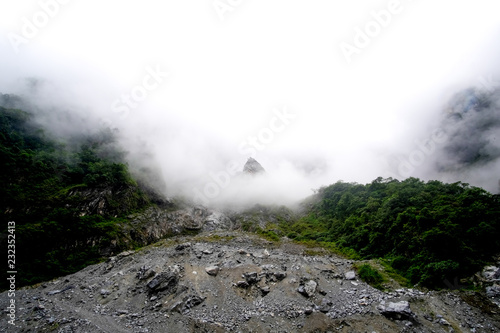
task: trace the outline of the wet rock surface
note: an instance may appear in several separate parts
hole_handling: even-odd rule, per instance
[[[473,292],[445,291],[431,292],[402,288],[385,292],[373,288],[358,279],[353,269],[353,261],[329,255],[306,256],[302,247],[296,244],[284,242],[275,244],[248,234],[236,232],[203,233],[194,237],[179,237],[163,241],[135,252],[122,253],[105,262],[88,267],[77,273],[33,287],[16,291],[16,325],[15,329],[4,320],[0,322],[0,332],[177,332],[379,332],[500,332],[500,309],[495,305],[483,306],[488,299]],[[6,310],[9,299],[5,291],[0,298],[0,307]],[[490,293],[497,293],[496,289],[490,288]]]

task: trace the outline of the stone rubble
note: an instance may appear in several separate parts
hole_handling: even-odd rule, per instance
[[[405,288],[382,291],[374,288],[358,279],[353,267],[354,261],[330,255],[304,255],[299,245],[272,244],[255,236],[237,232],[220,232],[213,242],[214,232],[193,237],[179,237],[150,246],[136,252],[117,256],[106,262],[90,266],[75,274],[34,287],[16,291],[16,332],[52,331],[57,332],[234,332],[368,332],[500,332],[500,309],[493,304],[489,307],[484,307],[484,300],[474,292],[442,291],[429,291]],[[487,291],[490,297],[498,296],[500,290],[493,284]],[[4,320],[0,324],[0,332],[11,332],[12,328]],[[8,298],[4,292],[0,298],[0,306],[6,310]],[[266,248],[269,255],[261,255]]]

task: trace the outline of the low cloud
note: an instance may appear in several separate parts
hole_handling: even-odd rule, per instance
[[[224,21],[213,6],[197,7],[179,2],[137,4],[118,2],[72,2],[64,5],[59,1],[58,13],[16,55],[7,38],[0,41],[1,61],[0,93],[20,95],[26,102],[22,107],[36,114],[36,121],[54,136],[86,135],[107,127],[115,134],[134,173],[152,172],[165,194],[205,202],[198,194],[217,184],[216,194],[208,194],[209,204],[268,202],[277,204],[294,202],[313,193],[313,189],[339,181],[366,183],[380,176],[402,179],[410,176],[448,181],[465,181],[496,193],[499,174],[499,115],[497,59],[500,55],[498,44],[497,2],[404,2],[401,11],[390,11],[389,2],[364,1],[354,4],[321,1],[314,7],[279,1],[267,4],[223,2],[231,5],[233,10],[224,12]],[[0,11],[0,33],[5,36],[22,28],[22,18],[41,10],[37,3],[12,2],[11,7]],[[352,62],[348,64],[338,45],[343,41],[354,42],[356,26],[366,30],[375,24],[384,25],[360,54],[352,54]],[[248,157],[253,157],[267,169],[265,176],[249,179],[239,176]]]

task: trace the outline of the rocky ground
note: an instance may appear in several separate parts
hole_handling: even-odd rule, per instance
[[[319,251],[317,255],[304,255],[311,250],[290,242],[272,243],[250,234],[233,231],[206,232],[193,236],[180,236],[159,242],[135,252],[129,251],[110,258],[107,262],[91,266],[77,273],[33,287],[16,291],[16,311],[15,328],[7,322],[7,312],[0,324],[0,332],[264,332],[500,332],[500,308],[480,293],[459,291],[423,291],[399,288],[385,292],[375,289],[359,280],[350,261]],[[0,307],[6,310],[9,300],[5,291],[0,297]]]

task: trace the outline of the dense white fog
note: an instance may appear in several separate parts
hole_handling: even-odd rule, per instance
[[[312,194],[314,189],[340,180],[365,183],[379,177],[437,179],[450,182],[463,181],[497,193],[500,179],[500,66],[500,37],[499,2],[494,0],[458,1],[395,0],[377,1],[285,1],[223,0],[191,2],[185,1],[86,1],[50,0],[24,1],[4,0],[0,5],[0,93],[21,95],[41,110],[37,120],[59,136],[90,131],[105,126],[116,130],[134,171],[146,166],[160,173],[166,185],[162,188],[168,196],[180,195],[204,204],[257,202],[290,203]],[[265,176],[249,178],[240,174],[248,157],[254,157],[266,170]]]

